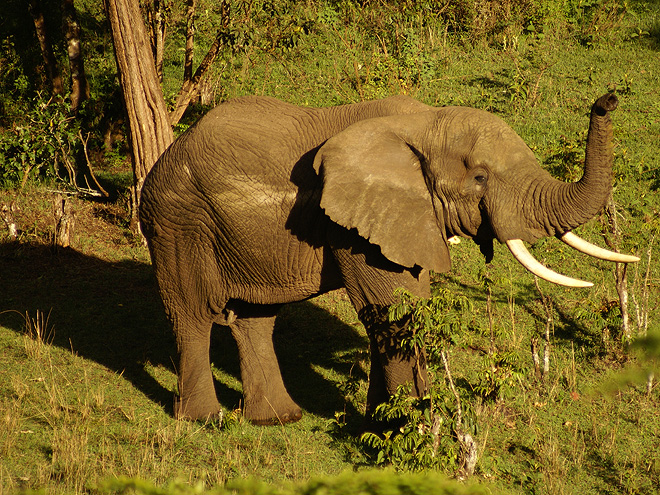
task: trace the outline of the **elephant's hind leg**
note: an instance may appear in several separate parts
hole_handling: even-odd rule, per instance
[[[221,408],[216,396],[214,380],[212,375],[209,352],[211,331],[214,317],[209,308],[209,301],[219,299],[217,285],[212,277],[213,258],[208,253],[213,251],[196,237],[163,235],[152,237],[149,242],[152,259],[158,281],[162,301],[176,339],[178,358],[177,368],[178,384],[178,394],[174,401],[174,414],[177,419],[202,420],[220,416]],[[211,298],[210,294],[216,294],[215,299]]]
[[[244,416],[252,422],[261,425],[274,425],[298,421],[302,416],[302,410],[291,398],[284,385],[273,344],[272,337],[277,308],[268,306],[248,306],[237,311],[238,317],[230,326],[234,338],[238,346],[244,397]]]
[[[209,351],[212,320],[197,322],[188,325],[180,326],[179,322],[175,322],[175,333],[177,337],[177,346],[179,351],[178,380],[179,395],[175,397],[174,408],[174,414],[177,419],[187,419],[191,420],[210,419],[220,416],[221,407],[217,399],[210,363]]]

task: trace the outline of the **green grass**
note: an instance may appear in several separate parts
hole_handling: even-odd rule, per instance
[[[285,383],[306,413],[301,422],[283,427],[259,428],[240,420],[241,390],[235,344],[219,327],[213,334],[211,357],[221,403],[232,419],[225,425],[178,422],[171,417],[176,380],[173,361],[174,345],[158,295],[147,252],[128,230],[125,194],[127,165],[115,154],[97,170],[101,180],[119,193],[116,201],[103,204],[72,197],[77,231],[71,250],[55,250],[48,245],[53,232],[52,195],[47,188],[29,185],[22,191],[0,191],[0,204],[15,201],[19,240],[11,243],[2,229],[0,235],[0,495],[31,488],[49,493],[111,493],[95,487],[108,478],[124,476],[149,480],[155,486],[213,486],[252,476],[274,485],[372,468],[375,458],[357,440],[364,413],[368,359],[366,337],[344,293],[340,291],[285,308],[278,318],[275,337]],[[621,104],[613,115],[615,139],[615,191],[620,237],[614,240],[604,213],[577,231],[600,246],[607,241],[643,259],[627,271],[633,337],[641,331],[636,319],[648,313],[650,334],[660,329],[658,252],[660,166],[657,155],[660,132],[660,12],[655,2],[631,2],[624,18],[590,38],[562,29],[528,32],[512,27],[475,39],[467,30],[446,34],[439,23],[408,21],[381,27],[380,40],[372,30],[327,22],[330,5],[367,25],[369,11],[335,3],[322,4],[326,17],[288,49],[257,46],[223,55],[213,80],[218,100],[244,94],[269,94],[300,105],[332,105],[404,92],[433,105],[461,104],[487,109],[503,117],[534,150],[542,164],[560,178],[572,180],[580,171],[590,104],[605,91],[617,89]],[[533,253],[557,271],[595,282],[592,289],[569,289],[538,283],[551,302],[550,368],[545,376],[535,374],[530,347],[534,338],[541,353],[547,316],[533,277],[515,262],[504,247],[496,246],[494,262],[487,267],[473,242],[465,241],[451,248],[453,272],[436,277],[438,285],[472,298],[475,312],[449,352],[454,380],[475,414],[480,457],[474,478],[494,493],[653,493],[660,490],[660,417],[657,352],[649,341],[646,354],[626,348],[618,334],[617,295],[613,265],[574,253],[553,238],[535,244]],[[490,348],[515,354],[521,377],[506,378],[502,368],[497,399],[483,400],[476,391],[486,378],[486,357]],[[181,68],[173,60],[166,68],[166,99],[175,93]],[[494,341],[490,338],[484,277],[491,279]],[[645,371],[655,363],[656,381],[647,392]],[[310,2],[301,7],[314,19],[318,13]]]

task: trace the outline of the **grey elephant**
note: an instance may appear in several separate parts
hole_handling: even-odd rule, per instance
[[[210,336],[213,323],[229,326],[238,347],[244,398],[244,416],[258,425],[298,421],[302,413],[283,383],[272,340],[275,317],[281,305],[344,287],[369,337],[371,360],[367,405],[368,415],[402,384],[410,384],[412,394],[423,394],[427,384],[424,357],[406,355],[397,344],[407,333],[406,321],[388,322],[387,313],[397,286],[423,297],[429,294],[429,271],[445,272],[450,269],[448,238],[458,236],[474,238],[487,258],[492,258],[493,238],[508,245],[514,256],[530,271],[548,280],[565,285],[584,286],[591,285],[556,273],[537,262],[523,246],[545,236],[556,236],[581,251],[616,262],[632,262],[638,258],[605,251],[578,238],[570,231],[596,215],[606,202],[611,190],[613,154],[611,149],[612,127],[609,112],[617,107],[617,97],[610,93],[597,100],[591,111],[584,177],[577,183],[562,183],[544,171],[522,139],[500,119],[486,111],[460,107],[435,108],[403,96],[330,108],[304,108],[267,97],[241,97],[219,105],[186,131],[160,158],[143,183],[140,212],[141,228],[147,239],[162,301],[174,330],[178,352],[178,390],[174,410],[176,418],[201,419],[220,415],[209,359]]]

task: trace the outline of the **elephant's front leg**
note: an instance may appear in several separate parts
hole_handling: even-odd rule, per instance
[[[426,354],[424,348],[412,349],[404,349],[401,345],[402,340],[407,339],[409,331],[407,321],[389,322],[387,316],[387,308],[370,306],[360,311],[360,318],[367,330],[370,343],[371,359],[371,365],[366,409],[367,417],[371,416],[378,405],[386,401],[396,392],[398,387],[405,384],[410,386],[410,394],[417,397],[424,395],[428,389],[428,377],[426,363]]]
[[[402,287],[421,297],[428,297],[429,289],[429,275],[426,270],[412,271],[390,261],[381,254],[380,249],[359,236],[355,230],[349,231],[335,225],[330,231],[330,239],[333,244],[332,251],[343,278],[348,295],[366,329],[370,341],[371,363],[367,401],[367,416],[369,417],[380,403],[386,402],[400,385],[411,384],[411,395],[419,396],[424,394],[428,386],[425,351],[421,349],[416,352],[408,352],[400,346],[409,329],[406,321],[389,322],[387,313],[390,305],[395,303],[394,290],[398,287]]]
[[[252,306],[238,310],[238,318],[230,326],[233,336],[237,343],[239,354],[244,397],[244,416],[255,424],[266,425],[282,424],[299,420],[302,415],[301,409],[291,398],[284,385],[274,348],[272,339],[276,308]]]

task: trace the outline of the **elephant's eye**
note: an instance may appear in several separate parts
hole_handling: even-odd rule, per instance
[[[475,181],[480,185],[485,185],[485,184],[487,181],[487,177],[484,175],[476,175],[474,178]]]

